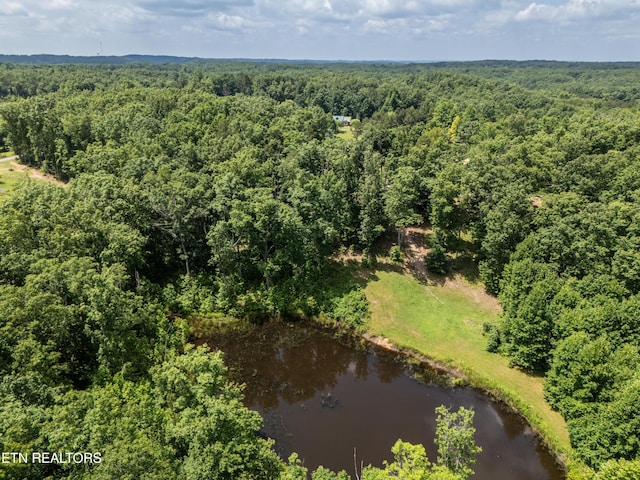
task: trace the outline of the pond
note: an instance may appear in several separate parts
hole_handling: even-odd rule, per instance
[[[472,388],[449,387],[437,380],[438,374],[424,366],[409,368],[393,354],[352,337],[335,338],[335,334],[311,324],[273,322],[259,326],[246,325],[212,335],[207,341],[211,349],[222,349],[233,380],[246,384],[245,405],[261,413],[265,421],[262,434],[274,439],[277,452],[285,459],[293,452],[297,452],[307,468],[312,470],[321,465],[336,471],[344,469],[354,478],[354,451],[359,464],[381,466],[384,460],[392,460],[390,449],[397,439],[425,445],[430,460],[436,461],[437,449],[433,441],[435,433],[435,409],[442,404],[456,410],[461,406],[475,410],[476,443],[483,448],[473,468],[476,473],[472,478],[487,480],[558,480],[564,478],[562,470],[521,418]]]

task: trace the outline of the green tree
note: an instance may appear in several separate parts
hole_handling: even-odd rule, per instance
[[[209,353],[205,348],[186,347],[184,353],[168,352],[165,360],[152,368],[150,377],[131,381],[118,374],[102,386],[95,386],[85,391],[71,391],[61,397],[49,413],[50,417],[39,428],[46,443],[38,448],[48,451],[102,452],[102,460],[99,465],[71,464],[62,467],[62,471],[51,472],[55,477],[108,479],[113,478],[131,479],[135,478],[193,480],[205,478],[225,480],[250,479],[276,480],[279,476],[283,465],[272,448],[272,442],[260,438],[254,433],[260,429],[262,421],[259,415],[243,406],[241,389],[228,381],[220,353]],[[20,440],[10,430],[3,440]]]
[[[531,202],[520,188],[512,186],[502,193],[498,202],[487,209],[482,222],[484,234],[481,240],[481,246],[480,255],[482,259],[479,263],[480,276],[489,292],[497,294],[499,290],[499,284],[503,269],[508,262],[511,254],[522,240],[529,234],[533,211],[533,207]]]
[[[351,122],[351,129],[356,140],[360,138],[363,132],[363,125],[360,119],[354,118]]]
[[[47,447],[53,451],[75,451],[98,452],[102,455],[99,464],[66,465],[62,468],[66,478],[74,478],[83,474],[93,479],[104,480],[114,477],[131,480],[138,478],[153,480],[165,478],[177,478],[179,462],[173,447],[165,442],[163,436],[165,419],[162,411],[158,408],[151,383],[147,379],[136,382],[125,380],[122,375],[116,375],[110,382],[101,387],[95,387],[89,390],[68,392],[52,410],[50,421],[45,424],[44,432],[49,442]]]
[[[614,459],[636,460],[640,454],[640,438],[637,434],[640,430],[640,378],[636,375],[633,379],[625,383],[618,390],[613,401],[601,405],[593,412],[568,421],[569,432],[571,441],[579,455],[591,466],[597,469],[606,461]]]
[[[422,445],[415,445],[398,439],[392,448],[392,452],[394,456],[394,461],[390,463],[385,462],[385,467],[381,469],[370,466],[365,467],[362,472],[360,478],[363,480],[390,480],[399,478],[407,480],[463,480],[467,478],[466,473],[459,472],[457,473],[443,465],[434,465],[428,460],[425,449]]]
[[[383,158],[379,153],[367,151],[364,156],[362,180],[360,182],[358,194],[358,203],[360,207],[360,227],[358,233],[358,237],[363,248],[370,248],[378,237],[385,229],[385,218],[384,211],[382,174],[383,168]]]
[[[457,247],[463,230],[468,227],[469,215],[465,205],[463,178],[465,173],[463,164],[454,163],[447,166],[431,181],[431,193],[430,197],[431,211],[430,218],[433,228],[441,232],[445,247],[449,249]]]
[[[418,174],[412,166],[403,166],[398,168],[392,177],[390,184],[384,193],[384,198],[385,202],[384,209],[387,217],[397,232],[397,247],[402,248],[405,232],[407,227],[418,224],[422,222],[422,217],[417,211],[417,206],[420,194],[420,182]]]
[[[574,418],[594,409],[597,403],[613,401],[622,384],[630,380],[640,364],[640,358],[637,347],[627,344],[616,350],[605,334],[593,340],[586,332],[576,332],[557,345],[544,386],[545,395],[552,405],[560,410],[567,419]]]
[[[446,275],[449,271],[450,266],[449,263],[449,258],[447,257],[446,250],[442,245],[439,235],[433,234],[434,239],[431,242],[431,249],[425,259],[425,264],[428,269],[433,272],[440,275]]]
[[[640,480],[640,460],[626,460],[623,459],[619,460],[612,460],[605,462],[595,476],[595,480]]]
[[[204,234],[209,226],[210,216],[207,184],[207,176],[202,174],[196,175],[182,168],[172,170],[166,165],[161,167],[155,175],[150,174],[146,176],[146,185],[148,189],[146,196],[149,206],[153,213],[152,226],[176,248],[177,257],[184,263],[185,274],[190,275],[191,271],[191,264],[194,258],[202,260],[205,253]]]
[[[502,330],[505,351],[513,364],[528,370],[546,371],[555,345],[556,337],[554,313],[550,310],[551,303],[561,286],[561,282],[553,268],[547,264],[533,262],[529,260],[508,263],[505,270],[500,297],[505,312]]]
[[[475,430],[473,423],[474,411],[461,407],[456,413],[443,406],[436,408],[437,415],[436,422],[436,437],[435,442],[438,447],[438,463],[465,479],[473,474],[471,467],[476,461],[475,456],[483,449],[475,444],[474,436]]]
[[[161,407],[167,414],[166,438],[176,451],[177,458],[183,459],[180,468],[180,478],[187,480],[196,480],[204,478],[226,479],[231,480],[252,478],[257,480],[277,478],[282,464],[272,449],[272,441],[263,440],[254,434],[262,427],[262,420],[258,414],[244,407],[241,402],[242,396],[239,387],[226,381],[226,369],[223,364],[221,353],[208,353],[205,348],[187,348],[185,354],[173,356],[152,371],[155,393]]]

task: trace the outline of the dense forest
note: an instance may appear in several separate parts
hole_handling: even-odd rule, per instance
[[[258,415],[242,407],[240,388],[228,382],[220,355],[189,347],[189,315],[227,316],[257,320],[327,316],[355,328],[366,321],[366,300],[356,282],[338,290],[330,285],[334,258],[347,250],[362,252],[362,264],[372,266],[384,254],[401,258],[407,227],[427,224],[432,228],[426,265],[438,275],[471,263],[489,293],[497,295],[504,310],[500,323],[486,326],[488,349],[507,355],[514,367],[546,376],[545,397],[566,419],[576,457],[588,467],[571,478],[638,478],[640,457],[640,65],[490,62],[412,65],[256,63],[223,61],[152,65],[0,65],[0,148],[14,151],[22,162],[64,180],[65,186],[26,181],[0,203],[0,444],[4,452],[64,451],[103,452],[100,464],[0,464],[2,478],[185,478],[305,478],[304,469],[294,457],[286,467],[267,441],[255,435],[261,424]],[[396,444],[397,463],[363,472],[363,478],[465,478],[471,473],[431,464],[412,445]],[[331,117],[345,114],[353,119],[347,129]],[[344,478],[325,470],[314,473],[314,479]]]

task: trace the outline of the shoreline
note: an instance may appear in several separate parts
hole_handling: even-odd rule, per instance
[[[440,374],[445,374],[455,381],[463,381],[465,385],[478,390],[495,401],[500,402],[512,412],[520,417],[525,423],[531,427],[532,431],[543,447],[555,460],[558,466],[564,471],[566,480],[571,478],[569,468],[570,460],[567,454],[554,447],[553,443],[544,433],[537,423],[528,417],[509,396],[475,378],[459,368],[434,359],[412,348],[401,347],[392,342],[389,338],[365,332],[353,332],[358,336],[372,345],[403,357],[403,358],[417,360]]]

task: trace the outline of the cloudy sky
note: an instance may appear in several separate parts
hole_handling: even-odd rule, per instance
[[[0,54],[18,54],[123,55],[128,53],[226,58],[261,58],[375,60],[417,60],[542,59],[593,61],[640,60],[640,0],[426,0],[22,0],[0,0]]]

